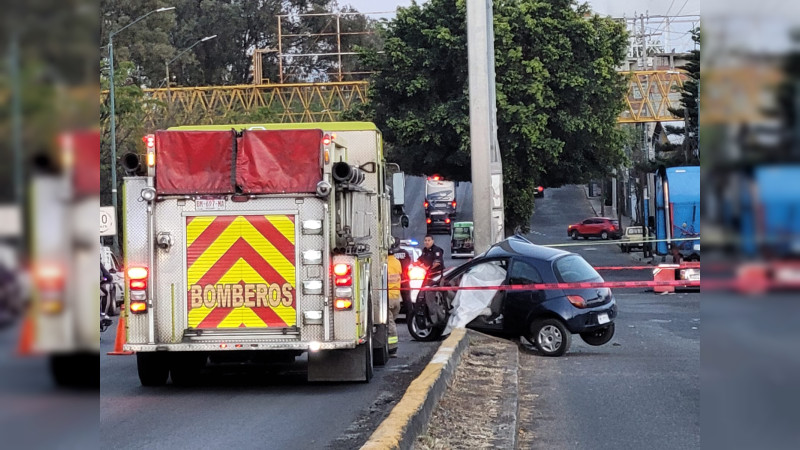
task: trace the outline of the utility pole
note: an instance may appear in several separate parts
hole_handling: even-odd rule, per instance
[[[9,53],[9,70],[11,89],[11,140],[13,156],[14,197],[17,208],[22,212],[24,202],[22,152],[23,154],[22,105],[22,91],[20,71],[19,42],[19,37],[16,29],[12,31]],[[17,236],[17,260],[22,262],[25,241],[21,236]],[[20,219],[24,225],[24,214],[20,214]]]
[[[490,246],[504,238],[504,214],[502,166],[497,138],[493,19],[492,0],[467,0],[467,17],[470,118],[471,168],[473,195],[473,213],[476,253],[486,251]]]

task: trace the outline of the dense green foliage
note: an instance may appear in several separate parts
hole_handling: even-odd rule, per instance
[[[623,26],[618,22],[591,14],[588,5],[579,5],[573,0],[495,0],[494,7],[498,139],[503,161],[506,223],[512,228],[528,229],[533,206],[534,189],[540,184],[552,187],[568,183],[584,182],[603,175],[626,159],[622,150],[624,137],[615,122],[624,105],[625,81],[615,70],[625,55],[627,39]],[[470,180],[470,156],[466,8],[464,0],[432,0],[426,4],[400,9],[395,20],[388,23],[383,31],[385,43],[384,53],[364,52],[364,62],[375,71],[369,104],[350,112],[350,117],[375,120],[390,146],[389,157],[409,173],[422,174],[438,173],[456,180]]]
[[[681,94],[680,108],[668,108],[672,114],[685,119],[684,127],[665,127],[668,134],[681,134],[685,136],[682,145],[669,145],[662,150],[681,150],[672,157],[667,157],[666,166],[685,165],[694,165],[699,164],[698,146],[699,142],[699,109],[700,69],[700,50],[699,45],[701,41],[700,28],[692,30],[692,39],[699,46],[689,53],[686,64],[682,68],[686,73],[689,79],[684,82]]]

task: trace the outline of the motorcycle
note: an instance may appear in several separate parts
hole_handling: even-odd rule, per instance
[[[439,339],[447,324],[451,307],[450,298],[445,291],[422,291],[423,286],[436,286],[441,276],[428,277],[428,272],[425,266],[420,264],[412,264],[408,270],[411,305],[411,312],[406,322],[412,338],[419,341],[434,341]]]
[[[108,304],[115,300],[112,297],[113,290],[110,281],[101,281],[100,287],[101,289],[101,304],[107,308],[108,308]],[[100,331],[104,332],[110,327],[113,322],[106,313],[106,311],[100,311]]]

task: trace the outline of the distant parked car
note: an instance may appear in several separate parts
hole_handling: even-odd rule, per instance
[[[620,240],[619,245],[622,252],[628,253],[634,248],[643,248],[644,242],[643,243],[644,235],[644,227],[640,226],[633,226],[629,227],[626,227],[625,231]]]
[[[622,235],[622,231],[620,228],[619,221],[615,219],[603,217],[592,217],[575,224],[569,225],[566,233],[575,240],[582,236],[585,240],[591,237],[598,237],[605,240],[610,238],[619,239]]]

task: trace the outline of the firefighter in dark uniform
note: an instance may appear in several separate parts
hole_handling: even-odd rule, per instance
[[[427,278],[429,279],[442,273],[444,269],[444,251],[439,247],[434,244],[434,240],[432,235],[426,235],[424,239],[424,246],[419,261],[427,267]]]

